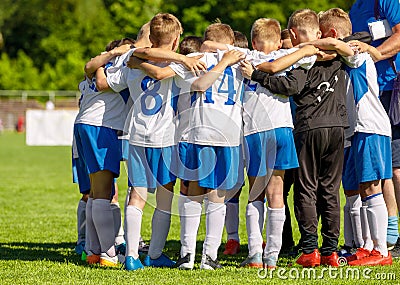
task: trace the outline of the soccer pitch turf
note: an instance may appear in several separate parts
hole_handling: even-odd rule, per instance
[[[0,267],[0,284],[230,284],[308,284],[313,283],[324,284],[363,283],[376,284],[380,282],[387,284],[400,284],[400,260],[394,261],[393,265],[384,267],[354,268],[346,266],[335,269],[323,267],[310,271],[304,271],[301,267],[294,265],[293,259],[284,259],[280,261],[281,266],[273,272],[260,271],[253,269],[237,268],[247,255],[247,243],[245,223],[245,210],[248,188],[244,187],[240,200],[240,223],[241,253],[236,256],[222,256],[223,244],[220,249],[219,259],[224,268],[220,270],[212,271],[199,270],[201,248],[205,233],[204,215],[199,229],[195,270],[190,271],[148,268],[133,272],[127,272],[119,268],[104,268],[86,265],[74,252],[76,237],[76,209],[80,196],[77,186],[72,183],[71,168],[71,147],[30,147],[25,145],[25,135],[6,132],[0,135]],[[165,252],[174,259],[180,247],[179,238],[179,216],[173,215]],[[149,203],[145,208],[142,227],[142,237],[149,242],[151,231],[151,218],[153,210],[154,196],[149,194]],[[125,198],[127,178],[123,167],[118,182],[120,193],[120,203]],[[295,240],[299,240],[299,234],[296,228]],[[223,233],[223,243],[226,241],[226,232]],[[338,242],[343,245],[343,234]]]

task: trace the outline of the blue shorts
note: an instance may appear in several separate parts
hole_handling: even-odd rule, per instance
[[[78,183],[80,192],[82,194],[89,194],[90,190],[90,183],[89,172],[86,165],[82,159],[78,158],[72,158],[72,163],[73,181],[74,183]]]
[[[185,175],[185,170],[187,167],[187,153],[188,143],[186,142],[179,142],[178,147],[178,158],[176,167],[177,171],[177,177],[183,179]]]
[[[128,177],[131,183],[131,186],[138,187],[144,187],[148,188],[150,192],[154,192],[157,186],[165,185],[171,182],[175,182],[176,178],[175,172],[173,168],[176,164],[176,146],[160,148],[143,147],[134,145],[129,145],[128,170]]]
[[[391,146],[391,141],[390,137],[375,134],[361,133],[355,133],[351,141],[351,146],[345,149],[344,155],[344,164],[342,176],[342,182],[344,190],[359,190],[359,183],[392,178]]]
[[[243,170],[243,161],[242,146],[232,147],[208,146],[193,144],[189,143],[187,149],[187,157],[186,162],[187,168],[184,175],[184,180],[194,181],[198,181],[199,186],[210,189],[230,190],[239,189],[243,184],[244,179]]]
[[[106,127],[98,126],[94,126],[83,124],[75,124],[74,129],[74,134],[78,151],[79,158],[82,158],[87,166],[90,173],[95,173],[102,170],[106,170],[111,171],[114,175],[114,177],[118,177],[120,172],[120,167],[121,149],[118,140],[117,131]]]
[[[129,150],[129,140],[127,139],[119,139],[120,146],[121,152],[121,161],[126,161],[128,160]]]
[[[249,176],[266,176],[268,169],[284,170],[299,167],[292,130],[291,128],[278,128],[245,136],[245,152],[247,172]]]

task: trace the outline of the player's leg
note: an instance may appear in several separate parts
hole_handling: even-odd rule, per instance
[[[399,236],[398,219],[398,212],[396,200],[394,184],[392,179],[385,179],[381,181],[382,185],[382,191],[388,213],[388,217],[387,240],[388,248],[393,249],[397,242]]]
[[[125,256],[126,250],[126,245],[124,235],[124,227],[123,227],[121,211],[120,205],[118,200],[119,194],[118,184],[117,183],[115,179],[114,180],[114,195],[112,198],[111,203],[111,207],[113,215],[114,223],[115,241],[115,245],[117,254],[119,254],[123,256]]]
[[[295,244],[293,238],[293,231],[291,221],[291,215],[288,200],[289,193],[291,189],[294,182],[294,169],[289,169],[285,171],[283,191],[283,195],[285,207],[285,216],[286,216],[283,229],[282,236],[282,245],[280,255],[285,256],[283,255],[291,254],[291,250],[294,248]]]
[[[239,199],[241,192],[242,188],[240,188],[238,192],[231,198],[226,202],[226,209],[225,226],[227,234],[227,242],[223,254],[232,255],[236,254],[240,252],[240,240],[238,231],[239,229]]]

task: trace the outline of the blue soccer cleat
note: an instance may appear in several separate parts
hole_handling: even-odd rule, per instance
[[[167,255],[163,254],[161,254],[161,256],[156,259],[151,259],[149,255],[146,256],[144,260],[144,264],[145,266],[158,267],[173,267],[175,266],[175,262],[170,259]]]
[[[79,243],[75,246],[75,251],[78,255],[82,255],[82,253],[84,250],[85,246],[85,242],[83,241]]]
[[[144,269],[144,267],[139,258],[135,259],[134,260],[133,256],[127,256],[125,259],[125,269],[128,271],[132,271],[140,269]]]

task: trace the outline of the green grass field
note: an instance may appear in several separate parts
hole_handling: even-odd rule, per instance
[[[224,269],[212,272],[198,270],[186,271],[175,269],[157,269],[149,268],[135,272],[127,272],[118,267],[112,269],[86,265],[74,252],[76,237],[76,209],[80,196],[77,185],[73,184],[71,174],[70,147],[26,147],[24,134],[5,133],[0,136],[0,284],[183,284],[289,284],[341,284],[345,283],[400,284],[400,261],[395,261],[393,266],[369,268],[351,268],[347,266],[332,270],[326,267],[316,269],[316,277],[297,266],[291,266],[293,260],[282,260],[280,269],[272,272],[273,276],[254,269],[236,268],[245,257],[247,252],[247,242],[245,224],[245,210],[247,188],[245,188],[241,197],[240,230],[242,253],[234,257],[219,256],[221,264],[225,265]],[[172,219],[171,229],[165,250],[168,255],[173,256],[179,251],[179,218],[175,215]],[[151,232],[151,219],[154,197],[149,194],[149,204],[145,209],[142,230],[143,238],[148,242]],[[124,168],[118,181],[120,192],[120,201],[124,199],[127,181]],[[204,223],[202,223],[199,230],[197,253],[200,253],[205,231]],[[200,254],[196,254],[196,262],[199,263]],[[296,230],[294,238],[299,239],[299,234]],[[225,232],[222,241],[227,241]],[[343,243],[342,236],[339,244]]]

